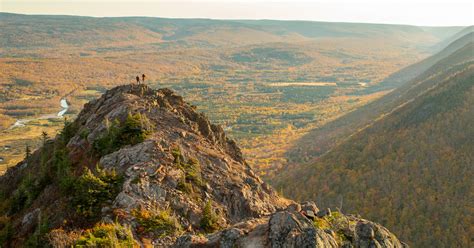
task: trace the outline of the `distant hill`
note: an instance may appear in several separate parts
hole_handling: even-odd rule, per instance
[[[474,174],[472,168],[474,161],[474,108],[474,42],[470,42],[433,65],[415,80],[399,89],[396,95],[389,94],[373,104],[388,104],[393,110],[384,113],[380,112],[375,121],[354,134],[313,163],[303,166],[288,168],[275,181],[274,185],[283,189],[285,194],[307,199],[316,199],[326,207],[339,207],[344,212],[361,212],[397,231],[404,238],[416,247],[472,247],[472,226],[474,213],[470,205],[474,190]],[[454,42],[451,46],[456,46],[466,38],[473,37],[469,35]]]
[[[287,153],[287,157],[293,162],[307,162],[323,154],[340,142],[348,137],[354,132],[365,127],[378,118],[387,114],[402,103],[409,101],[422,92],[438,83],[437,81],[429,80],[433,75],[450,67],[456,64],[472,60],[474,51],[469,49],[473,43],[474,33],[469,33],[453,42],[447,47],[438,53],[419,62],[402,69],[388,77],[385,81],[381,83],[382,87],[389,85],[397,88],[385,96],[347,114],[317,129],[315,129],[305,136],[291,149]],[[383,90],[376,86],[377,90]]]
[[[385,41],[396,40],[414,45],[419,43],[434,44],[443,39],[448,37],[450,33],[459,31],[462,27],[437,28],[425,29],[421,27],[402,25],[352,23],[332,23],[326,22],[261,20],[257,21],[239,20],[185,19],[176,19],[141,17],[126,17],[100,18],[72,16],[24,15],[4,13],[0,13],[1,20],[0,25],[4,34],[0,39],[1,48],[15,48],[69,46],[102,45],[117,43],[122,44],[138,44],[148,42],[164,43],[179,40],[204,46],[213,46],[225,44],[256,44],[264,42],[302,41],[310,39],[323,38],[376,38],[385,39]],[[444,31],[445,35],[440,35],[440,30]]]
[[[474,32],[474,26],[469,26],[462,29],[458,32],[453,35],[446,38],[440,42],[433,46],[433,50],[437,52],[438,51],[440,51],[448,46],[453,42],[470,33]]]

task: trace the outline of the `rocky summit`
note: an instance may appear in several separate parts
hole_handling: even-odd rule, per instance
[[[279,195],[256,175],[245,161],[239,148],[234,141],[228,138],[221,127],[213,124],[201,113],[169,89],[154,90],[144,85],[124,85],[109,90],[98,99],[87,103],[73,122],[66,121],[64,128],[53,140],[43,136],[43,147],[31,154],[0,178],[1,200],[0,247],[42,246],[65,247],[75,246],[96,247],[402,247],[406,246],[384,227],[354,215],[348,215],[328,209],[319,209],[314,202],[296,203]]]

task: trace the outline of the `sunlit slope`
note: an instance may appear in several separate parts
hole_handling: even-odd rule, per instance
[[[415,78],[421,74],[430,67],[442,59],[448,56],[457,50],[461,48],[470,42],[474,42],[474,34],[471,27],[471,31],[467,33],[460,37],[454,36],[458,38],[454,40],[448,39],[451,42],[445,45],[448,45],[443,49],[434,55],[427,58],[415,64],[409,66],[391,75],[380,84],[377,88],[383,88],[392,89],[397,87]],[[444,41],[439,45],[444,46]]]
[[[405,71],[417,71],[418,75],[412,80],[405,83],[385,96],[356,110],[345,115],[317,129],[313,130],[303,138],[293,148],[288,151],[287,156],[292,162],[302,162],[309,161],[325,153],[338,143],[346,139],[353,133],[369,124],[375,120],[389,113],[398,106],[412,99],[440,82],[436,80],[432,80],[432,77],[446,70],[451,66],[473,60],[473,33],[470,33],[452,43],[452,44],[440,52],[420,62],[401,70],[396,74],[401,74]],[[419,67],[425,67],[431,63],[431,67],[424,69]]]
[[[414,95],[412,99],[402,103],[389,114],[380,118],[372,125],[357,133],[310,165],[290,169],[275,182],[275,187],[284,189],[286,194],[298,197],[317,199],[329,207],[339,207],[345,212],[361,212],[386,225],[400,234],[403,238],[416,247],[471,247],[473,212],[469,205],[474,196],[474,174],[472,169],[474,145],[474,108],[474,80],[473,43],[469,43],[428,70],[432,76],[425,75],[425,80],[409,91]]]

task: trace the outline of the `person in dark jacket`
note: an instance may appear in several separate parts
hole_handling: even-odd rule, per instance
[[[146,82],[145,81],[145,74],[142,74],[142,83]]]
[[[138,76],[136,76],[137,84],[140,84],[140,77]]]

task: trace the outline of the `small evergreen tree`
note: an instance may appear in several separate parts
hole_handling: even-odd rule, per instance
[[[48,134],[46,133],[48,132],[42,131],[42,135],[41,133],[43,143],[43,147],[44,147],[46,143],[49,138]]]
[[[29,145],[27,143],[25,150],[25,159],[28,160],[30,158],[31,154],[31,150]]]
[[[212,210],[212,206],[211,201],[207,201],[206,205],[204,207],[203,211],[203,215],[200,222],[200,225],[203,230],[208,233],[212,233],[220,228],[218,221],[218,217],[216,213]]]

